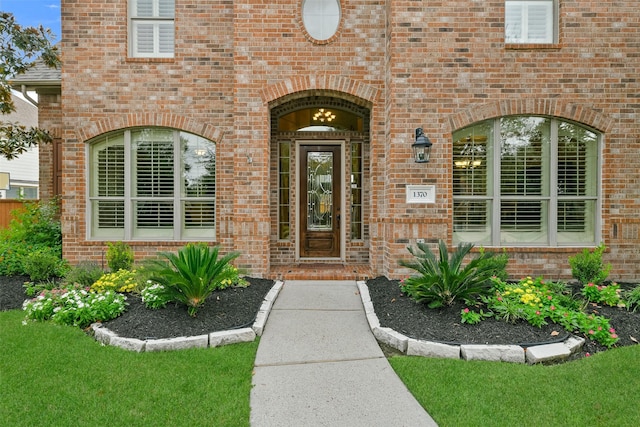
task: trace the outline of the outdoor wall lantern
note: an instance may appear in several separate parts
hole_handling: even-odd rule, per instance
[[[422,128],[416,128],[415,133],[415,141],[412,145],[415,161],[417,163],[425,163],[429,162],[432,143],[427,136],[425,136]]]

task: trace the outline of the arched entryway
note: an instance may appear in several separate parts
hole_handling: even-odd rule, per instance
[[[314,264],[368,265],[369,257],[368,249],[369,229],[366,219],[369,211],[369,174],[370,108],[365,101],[360,102],[341,98],[338,93],[334,96],[306,93],[271,104],[271,163],[270,167],[271,267]]]

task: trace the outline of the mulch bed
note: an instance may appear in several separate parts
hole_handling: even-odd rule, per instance
[[[399,282],[382,277],[378,277],[367,282],[372,301],[381,326],[390,328],[409,337],[421,340],[457,344],[516,344],[523,345],[561,341],[569,335],[562,326],[551,323],[539,328],[522,321],[515,324],[511,324],[491,318],[486,319],[475,325],[462,324],[460,311],[466,307],[463,303],[457,303],[451,307],[436,309],[429,309],[423,304],[416,303],[400,291]],[[640,338],[640,309],[634,313],[623,308],[603,306],[590,304],[586,311],[607,317],[620,338],[617,346],[637,345]],[[587,339],[582,354],[606,351],[606,347]],[[629,284],[621,284],[621,288],[636,286]],[[573,292],[578,292],[579,286],[574,285]]]
[[[432,309],[417,303],[401,293],[398,282],[384,277],[378,277],[367,282],[374,308],[382,326],[390,328],[411,338],[446,343],[481,344],[527,344],[554,342],[569,336],[560,325],[551,324],[538,328],[523,322],[510,324],[489,318],[475,325],[461,324],[460,312],[465,305],[457,304],[450,308]],[[137,295],[127,295],[128,310],[117,318],[104,323],[106,327],[123,337],[143,339],[155,339],[199,335],[218,331],[250,326],[254,320],[264,298],[273,285],[272,279],[247,278],[251,286],[244,288],[229,288],[212,294],[194,318],[189,316],[185,306],[173,303],[162,309],[155,310],[147,309]],[[636,345],[640,337],[640,310],[634,313],[622,308],[602,306],[591,304],[587,309],[592,312],[607,317],[621,339],[617,346]],[[0,277],[0,311],[21,308],[26,297],[22,285],[28,279],[22,276],[10,277]],[[581,355],[607,350],[602,346],[588,339]]]

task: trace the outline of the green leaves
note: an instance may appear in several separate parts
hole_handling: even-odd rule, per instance
[[[438,245],[439,253],[438,260],[426,244],[418,243],[418,249],[408,248],[409,252],[417,258],[414,262],[400,261],[401,265],[417,271],[421,275],[408,278],[402,284],[403,291],[418,302],[426,303],[430,308],[434,308],[452,304],[456,299],[471,300],[478,296],[488,293],[491,286],[489,279],[496,274],[496,264],[493,259],[493,253],[483,251],[463,267],[463,261],[473,248],[473,244],[467,243],[460,243],[455,252],[450,256],[445,242],[440,240]]]
[[[24,73],[34,66],[36,58],[52,68],[61,66],[57,47],[51,44],[53,37],[51,31],[42,27],[23,27],[17,24],[13,15],[5,12],[0,12],[0,114],[8,114],[16,110],[11,95],[10,79]],[[0,155],[10,160],[23,153],[29,148],[38,144],[51,142],[51,137],[47,131],[35,128],[27,128],[18,124],[2,122],[0,128]]]
[[[165,260],[150,261],[149,267],[152,272],[149,279],[164,286],[171,299],[184,303],[187,307],[190,315],[195,317],[197,310],[205,301],[208,296],[215,290],[223,286],[222,282],[231,278],[232,269],[225,268],[229,262],[238,257],[239,253],[233,252],[219,259],[219,247],[211,248],[203,244],[189,244],[176,253],[162,253],[161,255]]]

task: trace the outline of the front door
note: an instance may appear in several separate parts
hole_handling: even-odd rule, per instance
[[[300,150],[300,157],[301,163],[299,179],[300,185],[300,258],[331,258],[340,256],[341,198],[341,147],[337,145],[301,145]]]

